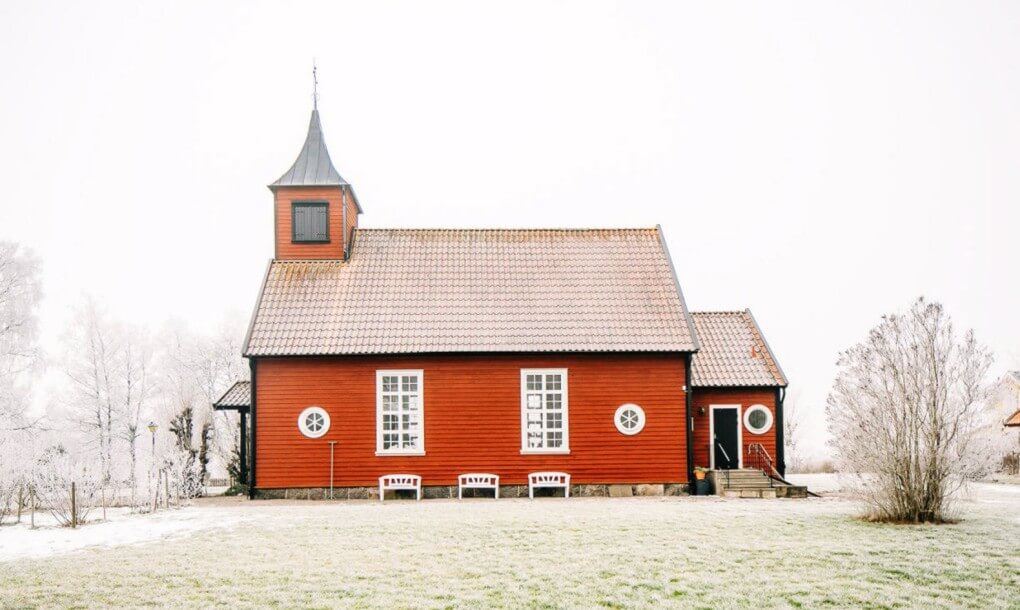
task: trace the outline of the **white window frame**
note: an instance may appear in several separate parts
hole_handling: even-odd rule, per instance
[[[616,428],[620,433],[629,436],[634,436],[641,432],[645,426],[646,422],[646,415],[644,409],[640,406],[634,403],[625,403],[616,409],[613,420]],[[620,422],[620,417],[626,410],[631,410],[637,415],[637,425],[633,428],[627,428]]]
[[[299,431],[306,437],[312,439],[322,438],[329,430],[331,425],[331,420],[327,411],[319,406],[310,406],[301,411],[297,419]],[[305,419],[312,413],[319,414],[323,420],[323,427],[318,431],[313,431],[307,428]]]
[[[743,429],[741,408],[741,404],[714,404],[710,406],[709,422],[710,430],[710,446],[709,450],[710,464],[710,469],[715,470],[715,453],[714,448],[715,444],[714,421],[714,411],[718,409],[733,409],[737,411],[738,468],[743,468],[743,446],[742,433]]]
[[[774,418],[771,410],[763,404],[754,404],[745,409],[743,415],[743,422],[744,426],[751,434],[758,435],[763,435],[768,433],[772,428],[774,424]],[[750,425],[750,415],[756,410],[761,410],[765,412],[767,416],[767,424],[761,429],[757,429]]]
[[[376,438],[376,456],[425,456],[425,444],[424,375],[422,369],[395,369],[393,370],[376,370],[376,394],[377,410],[376,427],[377,431]],[[419,442],[419,447],[406,449],[402,448],[383,449],[383,376],[407,376],[414,375],[418,378],[419,424],[418,436]]]
[[[536,368],[534,369],[520,369],[520,386],[521,392],[520,397],[521,455],[535,454],[569,454],[569,401],[568,368]],[[527,375],[544,375],[555,374],[561,376],[561,388],[559,392],[562,396],[563,441],[562,446],[554,448],[528,448],[527,423]],[[547,390],[543,390],[543,399]]]

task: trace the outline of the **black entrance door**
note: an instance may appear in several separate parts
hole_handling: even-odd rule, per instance
[[[737,421],[738,417],[736,409],[714,409],[712,414],[714,433],[713,445],[715,469],[737,469],[739,465],[739,452],[737,432]]]

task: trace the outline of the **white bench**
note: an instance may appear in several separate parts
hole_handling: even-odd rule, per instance
[[[529,474],[529,498],[534,498],[534,488],[563,488],[565,497],[569,497],[570,491],[570,475],[562,472],[537,472]]]
[[[379,497],[380,501],[384,500],[385,491],[406,490],[414,490],[416,493],[416,499],[421,501],[421,477],[417,475],[407,474],[390,474],[379,477]]]
[[[462,493],[464,489],[494,489],[495,499],[499,499],[499,476],[494,474],[484,473],[468,473],[459,475],[458,480],[458,498],[462,499]]]

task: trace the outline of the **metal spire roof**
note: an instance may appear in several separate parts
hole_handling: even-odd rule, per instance
[[[290,169],[281,176],[278,180],[271,184],[269,188],[292,186],[327,186],[332,185],[349,186],[332,164],[325,142],[317,109],[313,109],[306,139],[299,155]]]

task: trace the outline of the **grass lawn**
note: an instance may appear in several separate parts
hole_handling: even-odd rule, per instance
[[[426,501],[420,502],[312,502],[209,500],[178,512],[199,520],[208,515],[209,529],[194,529],[154,541],[110,547],[93,547],[49,557],[0,562],[0,606],[129,606],[438,607],[520,606],[537,607],[627,607],[661,605],[691,607],[834,607],[1020,608],[1020,485],[977,485],[961,507],[962,523],[945,526],[883,526],[856,521],[854,503],[838,498],[799,500],[725,500],[713,498],[659,498]],[[241,513],[241,518],[222,519],[225,511]]]

